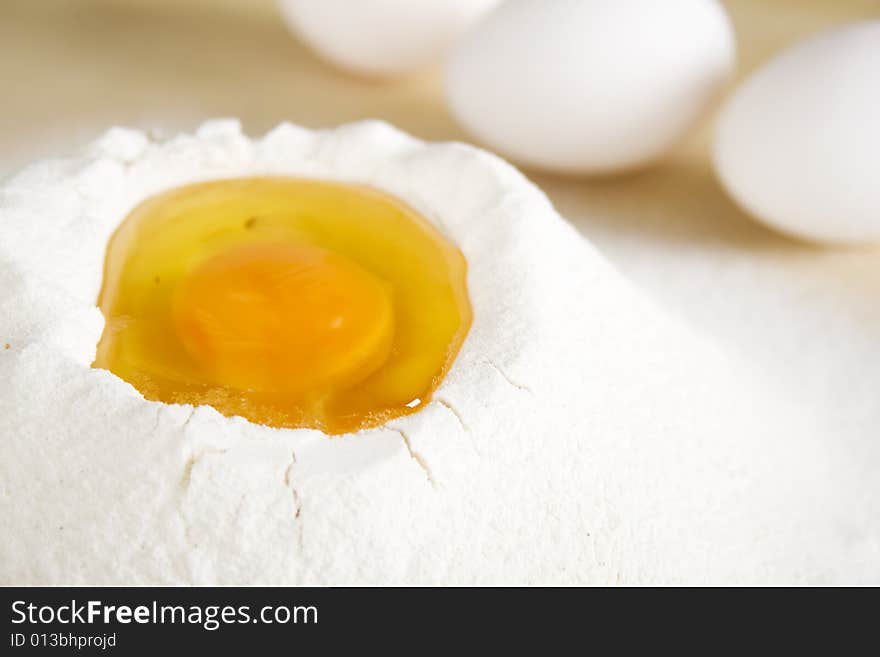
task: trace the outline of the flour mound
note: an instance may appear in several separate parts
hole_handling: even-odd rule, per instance
[[[460,144],[424,144],[382,123],[368,122],[315,132],[284,124],[257,141],[244,137],[235,121],[214,121],[187,135],[159,144],[137,131],[113,129],[77,157],[34,165],[0,186],[0,347],[0,376],[5,383],[0,402],[0,584],[488,584],[826,582],[877,579],[880,569],[869,557],[871,537],[848,530],[836,480],[808,426],[779,392],[643,298],[559,217],[543,194],[513,168],[485,152]],[[421,412],[359,434],[330,438],[316,431],[273,429],[222,416],[212,409],[146,401],[129,385],[108,372],[89,368],[104,322],[96,307],[107,240],[128,212],[146,197],[172,187],[215,178],[259,175],[301,176],[368,184],[400,197],[437,225],[466,254],[475,319],[470,335],[433,401]]]

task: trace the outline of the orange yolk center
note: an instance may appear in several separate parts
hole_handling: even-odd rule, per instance
[[[350,386],[363,380],[386,361],[394,332],[391,294],[387,285],[346,258],[317,247],[306,245],[257,244],[228,250],[206,261],[184,279],[175,293],[172,307],[175,330],[189,354],[210,373],[215,383],[245,390],[276,391],[298,396],[310,391],[316,395],[334,386]]]

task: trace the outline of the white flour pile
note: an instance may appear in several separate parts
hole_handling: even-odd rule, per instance
[[[0,347],[0,376],[5,383],[0,402],[0,584],[264,583],[268,584],[846,582],[880,578],[880,565],[870,558],[878,527],[853,526],[857,513],[837,491],[848,473],[827,463],[814,430],[796,409],[704,339],[666,317],[638,294],[556,214],[544,196],[511,167],[483,152],[461,145],[425,145],[381,123],[364,123],[316,133],[285,124],[253,143],[231,122],[212,122],[193,135],[156,145],[137,132],[114,129],[79,158],[35,164],[0,187]],[[276,430],[221,416],[212,409],[147,402],[131,386],[105,371],[89,368],[104,323],[96,305],[107,241],[115,227],[140,200],[161,190],[200,180],[264,174],[306,176],[367,183],[401,197],[432,220],[462,249],[469,263],[469,288],[476,319],[452,371],[427,409],[382,428],[332,439],[311,430]]]

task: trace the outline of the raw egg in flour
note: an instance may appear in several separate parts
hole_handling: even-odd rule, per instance
[[[170,403],[209,404],[227,416],[238,415],[267,426],[316,428],[334,434],[367,428],[416,410],[426,402],[453,362],[471,324],[464,256],[427,221],[398,200],[366,187],[300,179],[256,178],[215,181],[175,189],[146,200],[127,217],[109,243],[99,304],[106,321],[94,365],[109,370],[133,385],[148,399]]]

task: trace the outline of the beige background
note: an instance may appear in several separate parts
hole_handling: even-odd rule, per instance
[[[32,159],[67,152],[114,124],[189,130],[205,116],[239,116],[250,134],[259,134],[283,119],[311,126],[326,126],[364,117],[381,117],[423,138],[467,140],[443,106],[439,71],[397,83],[366,82],[337,72],[314,58],[287,33],[268,0],[0,0],[0,176]],[[880,465],[880,248],[825,250],[781,237],[749,220],[726,199],[715,182],[708,163],[709,121],[662,166],[647,172],[617,179],[585,180],[529,174],[550,196],[561,212],[632,281],[665,306],[773,376],[817,423],[827,425],[829,458],[857,465],[867,491],[876,490]],[[746,74],[781,48],[824,27],[867,16],[880,17],[880,0],[727,0],[740,45],[740,76]],[[877,495],[868,494],[864,513],[877,513]]]

